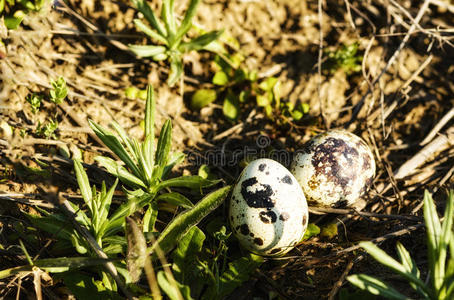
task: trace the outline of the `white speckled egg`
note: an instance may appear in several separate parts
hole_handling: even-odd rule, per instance
[[[371,183],[375,174],[375,163],[373,155],[367,144],[359,137],[349,132],[342,130],[332,130],[316,136],[305,146],[303,150],[296,153],[291,166],[291,171],[300,184],[304,192],[308,202],[316,206],[333,207],[349,206],[355,203],[358,199],[364,195]]]
[[[292,249],[302,238],[308,224],[308,209],[304,194],[300,186],[292,174],[282,164],[270,159],[258,159],[249,163],[240,176],[233,190],[229,208],[229,218],[233,233],[247,250],[262,256],[276,256],[285,254]]]

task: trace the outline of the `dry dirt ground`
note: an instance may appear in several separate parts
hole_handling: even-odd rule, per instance
[[[424,189],[431,190],[442,212],[446,189],[454,187],[454,123],[452,119],[454,99],[454,6],[448,1],[411,1],[378,0],[358,1],[307,1],[297,0],[265,1],[243,0],[233,1],[203,0],[196,17],[196,24],[206,30],[222,29],[238,41],[238,52],[245,56],[244,66],[258,71],[260,77],[277,76],[281,83],[282,101],[308,103],[310,112],[298,122],[279,122],[270,120],[253,102],[242,107],[239,119],[233,123],[222,116],[222,103],[216,102],[198,112],[189,108],[190,95],[202,86],[211,87],[213,54],[202,52],[185,55],[184,96],[180,85],[170,89],[165,82],[168,68],[166,64],[136,57],[128,51],[127,44],[147,42],[144,35],[136,30],[132,21],[136,13],[127,1],[68,0],[66,4],[27,17],[21,29],[2,33],[6,45],[0,54],[0,107],[2,131],[0,142],[1,203],[0,208],[0,243],[7,248],[6,236],[15,232],[15,226],[23,220],[20,209],[33,210],[33,205],[45,205],[45,196],[41,188],[57,188],[68,196],[78,194],[71,167],[58,150],[65,145],[73,156],[81,148],[85,164],[95,164],[93,157],[106,151],[94,138],[87,124],[88,118],[105,125],[114,119],[123,125],[131,135],[140,137],[143,133],[139,123],[143,116],[145,102],[125,97],[125,87],[134,86],[143,89],[149,83],[156,89],[158,106],[157,127],[161,126],[164,119],[171,118],[174,125],[173,148],[198,157],[213,150],[229,152],[246,147],[258,150],[257,137],[268,137],[271,149],[281,149],[291,152],[300,147],[315,134],[328,128],[345,128],[359,135],[373,148],[377,164],[377,173],[364,210],[377,215],[348,215],[344,209],[326,214],[311,214],[311,221],[321,225],[338,220],[338,234],[332,237],[320,236],[304,242],[284,260],[268,262],[248,281],[231,298],[249,299],[253,295],[264,297],[272,292],[284,299],[303,299],[336,298],[341,287],[354,291],[345,280],[346,275],[361,272],[386,277],[398,287],[405,285],[355,248],[355,242],[383,237],[382,246],[392,254],[397,238],[408,248],[425,275],[426,260],[423,227],[414,226],[422,223],[421,201]],[[47,93],[50,80],[64,75],[69,89],[68,100],[57,109],[45,101],[39,113],[34,115],[25,99],[32,93]],[[360,70],[349,74],[341,68],[328,73],[321,67],[329,52],[358,42],[359,55],[363,57]],[[237,163],[230,165],[212,164],[212,171],[227,184],[232,183],[242,169],[240,156]],[[47,139],[36,135],[36,125],[55,115],[59,123],[55,139]],[[49,164],[47,177],[26,171],[26,167],[38,168],[37,160]],[[96,183],[113,180],[94,165],[90,178]],[[196,173],[198,166],[188,159],[176,174]],[[10,257],[0,259],[0,269],[20,264],[19,258]],[[0,285],[3,294],[14,295],[16,287],[5,281]],[[176,1],[178,15],[184,12],[187,1]],[[151,1],[156,8],[161,1]],[[396,231],[399,237],[387,236]],[[11,133],[5,124],[14,127]]]

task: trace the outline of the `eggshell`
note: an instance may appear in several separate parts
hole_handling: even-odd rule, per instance
[[[243,171],[234,187],[229,207],[229,219],[233,232],[243,246],[248,250],[259,255],[268,256],[276,256],[285,254],[289,251],[302,239],[308,223],[308,210],[306,200],[302,190],[294,176],[282,164],[270,159],[259,159],[251,162]]]
[[[361,197],[366,193],[374,177],[376,168],[374,158],[372,152],[366,143],[359,137],[349,132],[342,130],[332,130],[316,136],[300,151],[296,153],[291,166],[291,171],[300,184],[310,205],[325,207],[334,207],[351,206]]]

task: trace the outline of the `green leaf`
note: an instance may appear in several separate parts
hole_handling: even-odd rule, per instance
[[[270,98],[269,100],[268,94],[260,95],[260,94],[256,96],[256,101],[258,106],[261,107],[265,107],[270,105],[271,103]]]
[[[146,188],[146,186],[141,179],[130,173],[122,166],[112,159],[107,157],[102,156],[98,156],[94,158],[111,174],[117,177],[125,184],[130,187],[134,188],[141,187]]]
[[[156,197],[156,201],[163,201],[173,205],[180,206],[184,208],[191,208],[194,206],[192,202],[186,197],[179,193],[173,192],[168,193],[162,194]]]
[[[278,78],[274,77],[267,77],[266,79],[259,84],[259,88],[263,90],[264,91],[269,92],[267,91],[272,91],[274,87],[277,83],[278,82]]]
[[[179,48],[181,52],[198,51],[204,49],[205,47],[216,40],[221,36],[223,31],[212,31],[205,34],[199,36],[186,43],[182,43]]]
[[[438,278],[438,270],[437,266],[438,262],[438,249],[441,232],[441,226],[440,222],[432,197],[429,192],[425,189],[424,198],[424,209],[423,207],[426,230],[429,263],[431,274],[432,274],[431,279],[435,288],[438,289],[440,288],[442,278]]]
[[[22,21],[25,15],[26,14],[18,14],[18,16],[5,16],[4,19],[4,23],[7,28],[8,29],[13,30],[18,28]]]
[[[164,0],[162,3],[161,18],[163,19],[167,32],[167,38],[171,38],[175,35],[176,31],[176,23],[174,13],[174,1],[172,0]]]
[[[70,240],[73,233],[73,229],[70,223],[66,221],[60,220],[56,218],[56,215],[53,215],[42,217],[26,213],[25,214],[32,224],[38,228],[54,235],[57,239]]]
[[[171,87],[179,80],[183,73],[183,65],[181,57],[178,55],[173,55],[172,57],[171,55],[170,67],[170,71],[169,76],[167,80],[168,85]]]
[[[108,290],[94,283],[93,276],[82,274],[84,273],[73,271],[75,272],[65,272],[53,276],[54,278],[63,280],[64,284],[74,295],[78,299],[89,299],[93,298],[100,299],[106,299],[119,300],[124,298],[119,296],[118,294]]]
[[[136,8],[144,15],[147,20],[155,30],[157,30],[159,34],[163,37],[167,36],[167,32],[166,31],[159,21],[151,8],[146,1],[147,0],[132,0],[133,3]]]
[[[157,145],[155,162],[156,160],[156,165],[162,168],[167,165],[168,160],[170,152],[171,145],[172,131],[172,125],[170,120],[166,120],[161,130]],[[159,176],[161,175],[160,173]]]
[[[201,177],[197,175],[193,175],[189,176],[182,176],[166,180],[160,183],[157,187],[158,190],[169,187],[184,187],[192,189],[199,189],[209,187],[214,185],[220,182],[220,180],[210,180],[204,179]]]
[[[92,129],[95,133],[111,151],[115,153],[126,165],[130,169],[132,170],[135,176],[140,176],[140,172],[128,153],[117,137],[113,135],[113,133],[99,125],[90,120],[89,119],[89,124]]]
[[[66,97],[68,92],[67,89],[66,82],[63,77],[59,77],[56,81],[52,80],[51,79],[51,84],[53,89],[50,92],[50,101],[58,105],[61,104]]]
[[[385,252],[371,242],[360,242],[359,245],[363,248],[376,260],[385,266],[393,270],[409,281],[414,283],[427,293],[430,293],[428,287],[418,278],[410,272],[408,272],[404,266],[390,256]]]
[[[163,271],[159,271],[157,274],[157,281],[159,285],[159,286],[166,295],[172,300],[180,300],[184,299],[181,293],[179,284],[175,280],[168,278],[167,274]]]
[[[74,161],[74,169],[76,173],[76,176],[80,191],[85,202],[90,209],[94,209],[91,206],[92,197],[92,193],[89,182],[88,177],[80,161],[76,159]]]
[[[223,112],[224,116],[232,120],[236,120],[238,116],[239,112],[239,102],[237,97],[232,93],[228,93],[225,99],[224,98],[223,108]]]
[[[320,227],[319,227],[313,223],[309,223],[302,239],[302,240],[306,240],[310,238],[319,234],[320,232]]]
[[[328,239],[332,239],[338,235],[338,230],[337,223],[335,222],[324,225],[321,229],[321,231],[320,236],[324,237]]]
[[[354,285],[363,290],[366,290],[372,294],[381,296],[390,299],[405,300],[409,299],[409,298],[401,294],[397,291],[382,281],[370,276],[363,274],[356,274],[347,277],[347,280]]]
[[[411,257],[409,253],[402,244],[398,241],[396,244],[397,251],[402,264],[408,272],[412,273],[416,278],[420,278],[420,272],[416,264],[412,258]],[[412,288],[422,293],[428,298],[428,295],[423,292],[417,285],[410,281],[410,286],[411,284]]]
[[[141,57],[149,57],[165,53],[166,49],[164,46],[144,45],[128,45],[129,49],[137,55]]]
[[[201,200],[191,209],[179,214],[175,219],[170,222],[160,235],[157,241],[147,250],[151,253],[154,253],[156,248],[160,247],[164,254],[168,253],[171,250],[177,245],[180,239],[194,226],[215,209],[224,201],[231,189],[231,186],[227,186],[211,193],[206,196]]]
[[[191,99],[191,108],[194,110],[199,110],[204,107],[216,100],[217,95],[215,90],[211,89],[198,89],[193,95]]]
[[[112,186],[109,190],[101,199],[100,205],[99,208],[99,225],[95,228],[97,229],[97,233],[99,233],[99,226],[106,222],[109,213],[110,207],[115,190],[116,187],[118,183],[118,179],[116,179],[116,180]],[[103,185],[104,187],[104,183],[103,181]]]
[[[168,42],[166,38],[154,30],[149,27],[140,20],[138,19],[134,19],[134,23],[137,28],[149,36],[153,39],[162,43],[167,46],[168,44]]]
[[[43,269],[49,272],[55,272],[55,273],[68,271],[69,270],[83,268],[85,267],[101,265],[110,261],[107,259],[96,258],[86,257],[62,257],[58,258],[43,259],[34,261],[34,266],[26,265],[2,270],[0,272],[0,280],[5,278],[25,272],[29,273],[33,271],[33,266]]]
[[[212,82],[213,84],[222,86],[226,85],[229,81],[228,75],[223,71],[220,71],[216,72],[212,80]]]
[[[200,1],[201,0],[191,0],[182,22],[176,33],[175,40],[178,41],[188,32],[192,25],[192,20],[196,13],[197,7]]]
[[[154,131],[155,115],[156,106],[156,102],[154,94],[154,90],[150,84],[147,88],[146,108],[145,111],[145,135],[146,137],[150,136],[154,139],[155,135]],[[150,152],[147,156],[153,157],[152,153]],[[152,146],[150,150],[151,151],[153,151]]]
[[[219,293],[218,297],[222,298],[230,294],[238,287],[244,282],[248,280],[250,276],[264,261],[262,257],[252,254],[246,257],[242,257],[228,264],[228,269],[221,275],[220,280]]]

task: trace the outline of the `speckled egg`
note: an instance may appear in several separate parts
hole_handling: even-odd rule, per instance
[[[375,174],[375,163],[373,155],[367,144],[359,137],[349,132],[342,130],[332,130],[316,136],[308,142],[302,151],[298,151],[295,156],[291,166],[291,171],[300,184],[309,203],[315,206],[334,207],[351,206],[361,197],[365,194],[372,181]]]
[[[243,171],[233,189],[229,207],[229,218],[232,230],[234,234],[246,249],[256,254],[264,256],[278,256],[287,253],[301,240],[306,229],[308,221],[308,209],[304,194],[299,184],[293,175],[282,164],[270,159],[258,159],[249,163]]]

